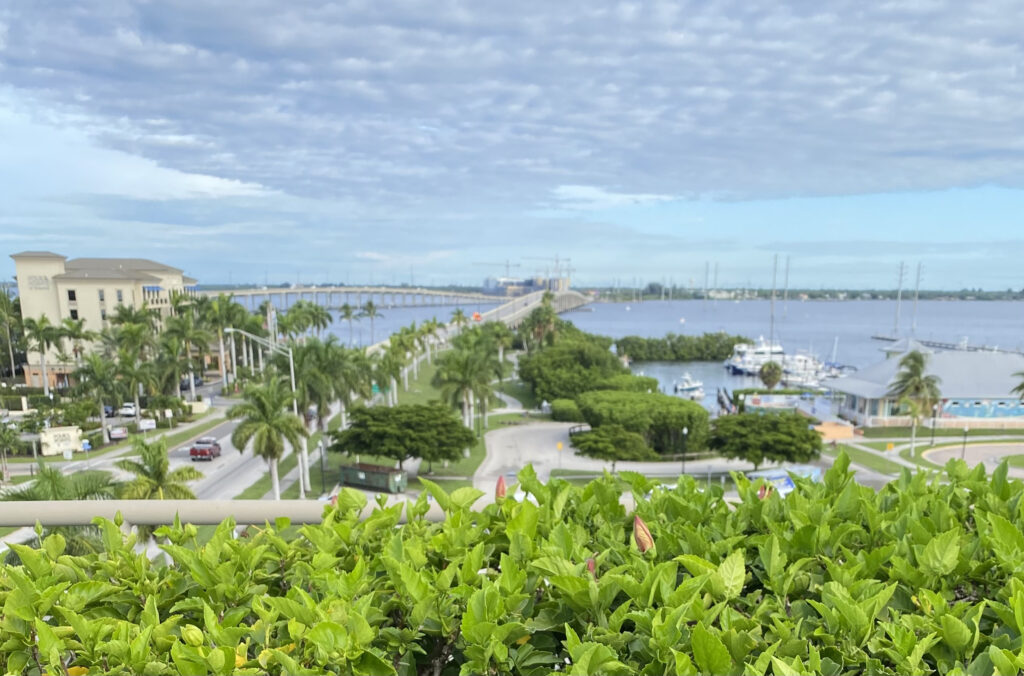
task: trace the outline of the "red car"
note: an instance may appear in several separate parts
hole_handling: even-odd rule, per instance
[[[221,447],[215,438],[211,437],[204,437],[199,439],[191,446],[189,454],[192,461],[201,460],[207,460],[212,461],[212,459],[221,455]]]

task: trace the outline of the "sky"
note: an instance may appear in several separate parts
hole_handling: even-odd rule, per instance
[[[13,0],[0,5],[0,279],[14,275],[10,252],[45,249],[70,256],[144,256],[182,268],[202,282],[476,283],[497,274],[535,274],[566,258],[579,285],[660,281],[702,286],[706,264],[719,269],[719,286],[769,286],[774,255],[790,260],[791,287],[895,288],[900,261],[922,266],[922,289],[1024,288],[1024,5],[1017,0],[960,3],[926,0],[818,3],[771,0],[492,2],[314,2],[177,0],[165,2]]]

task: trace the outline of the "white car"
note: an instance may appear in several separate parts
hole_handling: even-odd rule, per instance
[[[134,403],[128,402],[122,405],[118,411],[118,415],[125,417],[136,417],[136,408]]]

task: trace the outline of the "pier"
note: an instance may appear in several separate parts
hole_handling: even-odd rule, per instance
[[[1021,350],[1001,349],[996,346],[972,345],[968,344],[966,338],[962,341],[958,343],[912,338],[911,339],[924,346],[941,350],[949,351],[992,352],[1015,354],[1024,354]],[[871,336],[871,339],[886,342],[897,342],[903,338],[900,337],[878,334]]]

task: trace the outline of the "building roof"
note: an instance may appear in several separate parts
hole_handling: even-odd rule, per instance
[[[114,270],[133,271],[166,272],[181,274],[182,270],[147,259],[133,258],[77,258],[66,261],[66,270]]]
[[[935,352],[927,356],[926,375],[936,375],[940,379],[939,390],[943,399],[1005,399],[1018,397],[1010,391],[1021,383],[1021,378],[1013,374],[1024,372],[1024,355],[1014,353],[950,350]],[[832,388],[837,391],[869,399],[880,399],[885,398],[899,369],[899,362],[903,355],[897,355],[859,371],[854,374],[833,381]]]
[[[66,257],[49,251],[26,251],[10,255],[11,259],[26,258],[49,258],[66,259]]]
[[[109,280],[122,280],[148,282],[159,282],[160,278],[156,277],[145,272],[127,270],[111,269],[73,269],[63,273],[54,275],[52,279],[59,280],[82,280],[86,279]]]

